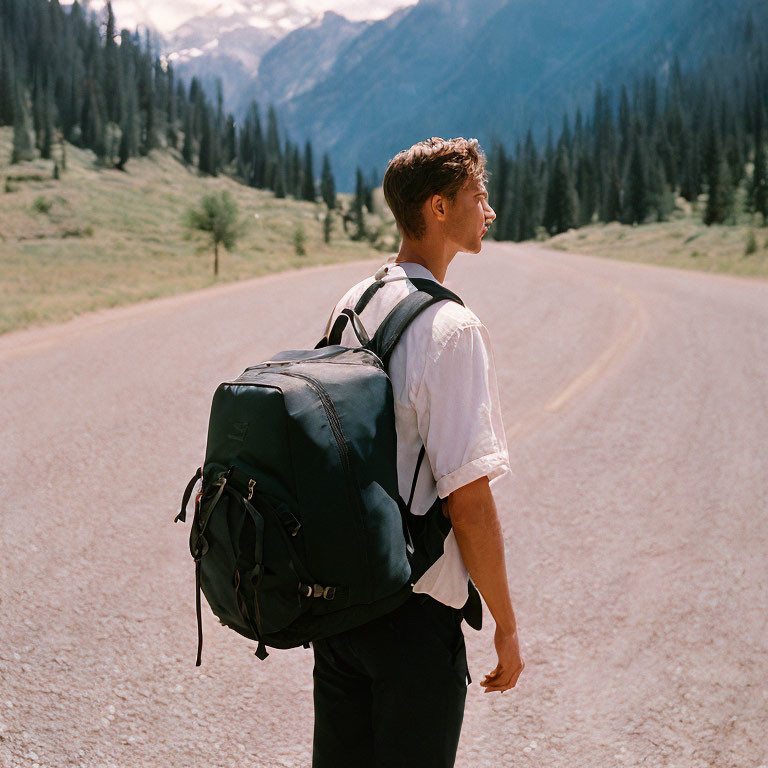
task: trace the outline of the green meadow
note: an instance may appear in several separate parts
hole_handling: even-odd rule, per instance
[[[288,269],[383,256],[366,240],[356,241],[344,233],[341,215],[334,212],[330,243],[324,243],[325,204],[275,198],[271,192],[250,188],[225,177],[203,177],[185,166],[176,152],[155,150],[146,158],[131,158],[124,171],[98,167],[94,153],[66,144],[66,170],[55,180],[53,160],[36,160],[10,166],[13,129],[5,127],[0,129],[0,333],[27,326],[62,321],[84,312],[205,288],[217,282],[235,281]],[[185,209],[198,203],[205,193],[227,189],[238,205],[242,233],[231,253],[220,247],[220,273],[217,281],[213,276],[213,248],[203,232],[190,234],[183,222]],[[366,227],[379,230],[378,249],[395,249],[394,222],[377,189],[374,209],[388,215],[366,214]],[[294,240],[298,229],[303,230],[305,255],[298,255]],[[346,211],[351,195],[338,195]]]
[[[768,227],[762,225],[762,217],[746,210],[746,191],[739,187],[734,197],[734,212],[726,224],[705,225],[702,221],[707,199],[703,194],[693,205],[680,196],[675,200],[675,208],[668,221],[635,225],[612,223],[598,223],[559,234],[545,241],[546,247],[572,252],[580,252],[608,258],[648,263],[685,269],[760,278],[768,277]],[[753,171],[749,164],[747,176]]]

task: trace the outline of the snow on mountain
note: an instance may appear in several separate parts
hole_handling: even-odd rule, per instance
[[[262,55],[274,44],[290,32],[313,21],[317,16],[298,5],[281,0],[230,0],[186,20],[166,36],[165,56],[176,65],[186,62],[198,55],[197,51],[210,51],[212,41],[217,40],[216,50],[224,52],[227,58],[238,62],[245,70],[255,74]]]

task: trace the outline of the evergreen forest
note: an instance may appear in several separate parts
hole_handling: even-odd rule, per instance
[[[220,83],[214,96],[207,94],[195,77],[187,85],[175,77],[172,65],[154,53],[151,37],[124,29],[118,32],[111,4],[107,3],[104,21],[76,1],[65,10],[57,0],[0,0],[0,125],[13,126],[13,163],[28,159],[37,153],[56,162],[56,173],[66,167],[65,142],[94,151],[101,165],[123,169],[132,157],[147,155],[153,149],[170,147],[180,151],[185,163],[208,175],[228,174],[251,186],[274,191],[275,196],[315,201],[317,197],[311,140],[301,147],[286,136],[281,142],[277,114],[270,104],[265,121],[258,104],[253,102],[242,126],[237,125],[232,114],[224,114]],[[334,179],[327,155],[323,157],[320,193],[330,209],[335,205]]]
[[[768,222],[768,30],[759,27],[748,13],[739,39],[725,42],[724,50],[694,71],[683,72],[676,57],[664,78],[650,74],[622,87],[617,99],[598,84],[589,113],[578,109],[572,122],[565,114],[558,139],[554,142],[551,127],[543,151],[536,146],[531,129],[511,153],[500,143],[494,143],[489,158],[489,196],[498,217],[491,231],[496,239],[520,241],[559,233],[597,221],[633,224],[668,220],[678,196],[699,206],[704,224],[729,223],[742,211],[756,215],[765,227]]]

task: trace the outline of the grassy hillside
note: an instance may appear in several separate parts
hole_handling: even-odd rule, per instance
[[[12,129],[0,127],[0,333],[31,325],[60,321],[84,312],[205,287],[214,283],[211,247],[203,233],[191,236],[182,224],[183,212],[208,192],[227,188],[239,206],[244,231],[233,252],[221,251],[219,282],[233,281],[290,268],[364,258],[385,260],[367,241],[353,241],[344,233],[340,215],[335,215],[330,244],[323,243],[323,205],[274,198],[271,193],[246,187],[225,178],[204,178],[185,167],[174,153],[162,152],[128,162],[126,172],[97,167],[93,153],[67,145],[67,169],[58,181],[53,178],[53,162],[41,160],[10,166]],[[635,227],[614,223],[573,230],[545,241],[547,247],[613,258],[747,276],[768,277],[768,228],[754,227],[744,213],[735,225],[707,227],[701,223],[701,213],[680,200],[672,221]],[[388,252],[395,248],[393,221],[378,189],[375,196],[375,209],[383,214],[367,216],[367,225],[382,232],[378,243]],[[304,257],[296,254],[293,236],[300,225],[306,237]],[[754,252],[747,253],[750,235],[754,238]],[[349,196],[338,196],[347,206]]]
[[[706,226],[701,221],[702,202],[697,203],[697,210],[691,210],[691,206],[679,198],[678,209],[671,221],[633,226],[616,223],[596,224],[566,232],[546,240],[543,244],[547,247],[572,252],[581,252],[603,257],[690,269],[752,277],[768,278],[768,228],[752,225],[750,214],[741,214],[735,224]]]
[[[11,166],[12,128],[0,127],[0,333],[29,325],[60,321],[86,311],[202,288],[213,283],[212,248],[202,232],[190,237],[182,222],[184,210],[209,192],[226,188],[237,202],[244,231],[233,252],[220,251],[220,282],[237,280],[290,268],[370,257],[384,259],[367,241],[353,242],[343,231],[341,217],[335,215],[330,244],[323,243],[324,205],[277,199],[269,192],[253,189],[224,178],[204,178],[184,166],[173,152],[153,152],[148,158],[130,159],[125,172],[97,167],[94,153],[66,145],[67,169],[55,181],[53,161],[42,159]],[[367,223],[383,230],[382,247],[394,246],[394,225],[390,217],[367,216]],[[304,228],[306,256],[297,256],[293,240],[298,226]],[[377,211],[384,208],[380,199]]]

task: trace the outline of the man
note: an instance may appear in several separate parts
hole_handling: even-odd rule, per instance
[[[412,513],[425,514],[438,495],[452,524],[441,558],[414,584],[414,595],[400,608],[363,626],[314,643],[315,717],[313,768],[443,768],[454,764],[463,716],[468,674],[460,611],[468,601],[468,573],[482,595],[496,623],[495,642],[498,664],[481,683],[486,693],[513,688],[523,668],[507,580],[502,532],[489,482],[509,470],[507,447],[501,418],[495,372],[486,329],[469,309],[447,299],[430,307],[411,323],[391,355],[389,371],[394,393],[400,493],[407,500],[422,444],[427,454],[413,494]],[[352,308],[375,279],[385,281],[362,313],[362,321],[371,336],[392,307],[415,288],[408,278],[443,279],[456,252],[479,253],[483,236],[495,216],[485,188],[485,157],[476,140],[431,138],[397,154],[389,164],[383,182],[385,198],[394,215],[403,240],[395,262],[383,266],[375,275],[352,288],[337,304],[328,327],[344,307]],[[349,326],[342,337],[342,345],[358,344]]]

